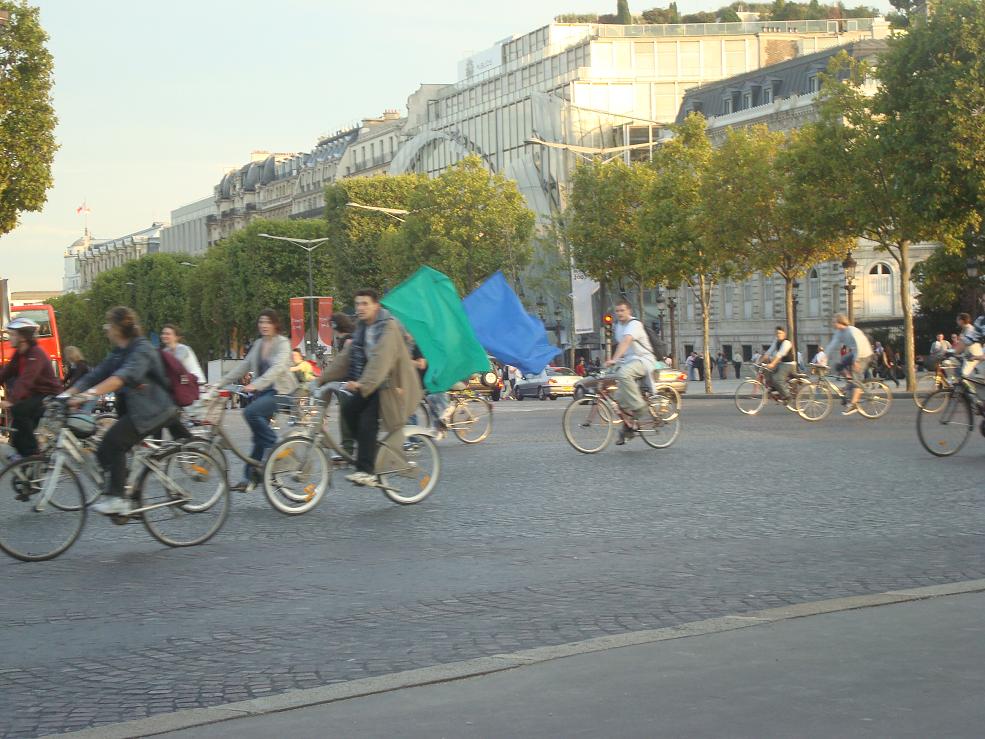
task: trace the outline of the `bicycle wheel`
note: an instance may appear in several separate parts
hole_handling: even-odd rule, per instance
[[[766,398],[766,388],[762,383],[754,379],[745,379],[737,388],[735,394],[735,404],[738,410],[744,414],[749,415],[755,415],[763,408]]]
[[[936,373],[927,373],[918,378],[913,398],[917,407],[927,412],[932,413],[939,411],[943,406],[946,399],[945,395],[937,395],[937,400],[940,401],[936,407],[928,407],[927,402],[931,396],[944,387],[942,380]]]
[[[673,444],[680,432],[681,421],[680,414],[667,395],[662,393],[654,396],[650,399],[649,408],[651,418],[639,420],[638,433],[647,445],[653,448],[666,448]]]
[[[66,551],[77,539],[84,525],[86,515],[85,496],[82,485],[75,472],[66,464],[53,465],[51,460],[38,456],[19,460],[0,471],[0,550],[17,559],[24,561],[39,561],[51,559]],[[61,506],[51,505],[54,499],[60,500]]]
[[[951,456],[961,449],[971,434],[973,426],[973,413],[970,401],[963,393],[955,393],[950,388],[945,388],[930,396],[927,402],[932,402],[941,409],[933,414],[918,410],[917,421],[918,436],[923,447],[932,454],[940,457]],[[947,395],[943,400],[933,397],[937,395]]]
[[[483,399],[472,397],[457,403],[451,418],[450,428],[461,441],[468,444],[476,444],[488,437],[492,428],[492,406],[490,402]]]
[[[415,411],[414,418],[414,424],[426,428],[433,428],[434,422],[429,404],[426,400],[422,400],[418,405]]]
[[[380,483],[384,493],[391,501],[403,505],[415,504],[425,499],[434,489],[440,477],[441,463],[437,448],[430,437],[422,435],[414,435],[408,437],[404,446],[404,454],[407,460],[407,466],[379,474]]]
[[[193,438],[182,444],[182,449],[189,450],[209,456],[215,464],[215,468],[207,468],[199,469],[197,455],[170,455],[164,458],[161,463],[165,476],[175,479],[172,469],[173,465],[182,465],[181,474],[197,478],[203,487],[209,482],[213,488],[212,496],[203,495],[187,506],[188,510],[198,512],[204,510],[221,501],[228,487],[228,471],[226,461],[221,449],[205,440]]]
[[[858,403],[859,414],[866,418],[873,419],[879,418],[887,412],[892,402],[892,394],[888,386],[883,381],[871,380],[863,383],[863,392]]]
[[[287,515],[298,515],[311,510],[323,497],[331,482],[332,466],[320,444],[305,436],[285,438],[270,451],[263,469],[265,493],[270,504],[278,511]]]
[[[581,453],[592,454],[603,450],[611,442],[615,414],[605,401],[592,394],[571,402],[565,410],[562,420],[562,426],[565,437],[572,447]]]
[[[658,408],[664,421],[670,422],[679,416],[682,404],[682,398],[679,392],[673,387],[669,385],[660,385],[656,389],[651,397],[653,399],[663,398],[659,405],[653,406]]]
[[[225,522],[232,504],[224,471],[214,457],[202,451],[178,447],[174,447],[143,461],[144,467],[135,486],[135,497],[139,502],[142,520],[149,533],[160,542],[170,547],[186,547],[204,543],[215,535]]]
[[[813,422],[822,420],[827,417],[832,408],[832,398],[830,389],[824,383],[806,383],[799,388],[793,400],[797,413],[805,420]]]

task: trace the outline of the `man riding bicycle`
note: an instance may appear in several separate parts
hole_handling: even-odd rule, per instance
[[[380,303],[378,293],[370,288],[357,291],[354,302],[358,321],[350,342],[324,371],[319,379],[319,385],[332,381],[346,380],[345,388],[351,394],[342,400],[342,414],[357,438],[356,471],[345,478],[357,485],[379,486],[376,469],[407,464],[403,452],[403,429],[409,416],[414,413],[423,393],[417,370],[411,359],[400,324]],[[381,421],[387,436],[377,451],[377,438]]]
[[[864,375],[873,357],[873,351],[870,343],[863,332],[851,324],[845,315],[838,313],[833,318],[834,336],[825,351],[828,355],[837,356],[835,353],[843,346],[848,350],[839,367],[850,371],[853,390],[848,406],[841,414],[847,416],[858,412],[858,402],[861,397],[863,390]]]
[[[953,348],[955,352],[960,354],[963,352],[965,360],[962,367],[962,377],[967,378],[973,374],[976,367],[984,358],[982,346],[982,338],[979,321],[973,322],[969,313],[962,313],[957,316],[957,323],[959,327],[958,341]]]
[[[12,384],[4,401],[0,402],[0,408],[9,409],[13,431],[10,442],[16,452],[7,459],[11,462],[23,457],[38,454],[38,445],[34,433],[43,413],[43,397],[58,394],[62,390],[47,354],[37,343],[35,336],[39,325],[32,320],[22,317],[13,319],[6,327],[15,354],[0,371],[0,385]]]
[[[616,401],[627,414],[636,417],[647,408],[639,387],[639,380],[649,376],[657,366],[656,357],[642,322],[632,315],[632,308],[628,300],[622,299],[615,304],[615,312],[617,321],[613,331],[616,347],[610,359],[606,361],[606,366],[620,365],[617,375],[617,390],[615,394]],[[634,429],[621,428],[616,445],[622,445]]]
[[[788,404],[790,399],[789,395],[788,378],[795,370],[797,365],[792,343],[786,337],[785,327],[777,326],[775,330],[775,340],[765,354],[763,358],[767,372],[765,378],[768,385],[777,392],[783,402]]]

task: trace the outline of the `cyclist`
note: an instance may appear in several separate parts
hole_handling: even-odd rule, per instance
[[[318,384],[341,380],[346,380],[346,390],[353,395],[345,396],[342,402],[342,412],[348,425],[355,433],[357,446],[356,471],[345,478],[357,485],[378,486],[377,462],[389,457],[402,465],[407,464],[403,452],[403,429],[409,416],[413,414],[423,394],[418,373],[404,339],[404,332],[397,320],[380,304],[378,292],[367,287],[355,293],[355,305],[358,321],[349,343],[322,373]],[[377,452],[377,438],[381,420],[387,435]]]
[[[621,365],[617,374],[617,390],[615,398],[620,407],[629,415],[634,417],[647,407],[640,392],[638,381],[650,375],[657,366],[657,360],[642,322],[632,315],[632,308],[628,300],[622,299],[615,304],[616,324],[612,333],[617,343],[611,358],[606,361],[606,366]],[[619,438],[615,444],[622,445],[635,429],[620,428]]]
[[[97,460],[104,471],[106,483],[103,497],[91,507],[100,514],[127,514],[130,510],[130,502],[124,498],[127,469],[127,451],[142,439],[175,420],[178,410],[171,399],[168,380],[159,353],[144,336],[136,313],[130,308],[119,306],[107,311],[104,329],[114,349],[101,363],[65,392],[75,396],[71,405],[96,399],[103,394],[114,392],[120,400],[121,415],[115,424],[106,432],[96,452]]]
[[[959,329],[958,339],[953,348],[956,353],[964,353],[964,363],[962,367],[962,377],[966,378],[971,376],[979,362],[983,359],[982,337],[980,332],[968,313],[962,313],[957,316],[957,322]]]
[[[838,313],[833,318],[834,336],[825,351],[829,355],[833,355],[842,347],[847,348],[847,353],[843,356],[839,367],[850,371],[853,390],[850,400],[842,415],[846,416],[854,414],[859,410],[857,404],[863,392],[864,375],[873,357],[873,352],[870,342],[862,331],[852,325],[844,314]]]
[[[797,365],[792,343],[786,337],[785,327],[777,326],[775,330],[775,340],[760,360],[765,362],[765,367],[768,371],[765,376],[768,385],[779,394],[780,398],[786,404],[790,402],[787,380],[795,370]]]
[[[218,382],[220,387],[233,383],[252,372],[252,379],[242,388],[245,393],[256,393],[243,412],[243,416],[251,430],[253,444],[251,458],[262,462],[266,453],[278,440],[270,424],[278,408],[277,395],[291,395],[298,389],[298,383],[291,369],[291,341],[281,334],[281,322],[279,314],[274,309],[264,309],[259,314],[257,325],[260,336],[252,345],[246,357],[231,368]],[[230,489],[241,492],[259,481],[259,470],[248,463],[244,470],[244,478]]]
[[[12,384],[0,406],[10,411],[12,428],[11,444],[16,451],[7,458],[12,462],[38,453],[38,445],[34,432],[43,414],[43,400],[45,396],[56,395],[61,392],[61,387],[47,354],[37,343],[35,336],[39,325],[32,320],[21,317],[12,320],[6,327],[15,354],[0,371],[0,385]]]

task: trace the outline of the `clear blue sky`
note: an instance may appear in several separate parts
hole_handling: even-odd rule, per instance
[[[23,215],[20,228],[0,238],[0,274],[10,278],[11,290],[61,289],[63,250],[82,233],[83,219],[74,212],[85,198],[90,208],[89,225],[95,236],[116,237],[169,218],[171,209],[209,195],[225,169],[245,163],[254,148],[285,152],[310,150],[317,137],[390,108],[405,109],[407,96],[421,83],[454,82],[459,58],[490,46],[499,38],[540,28],[560,12],[613,12],[614,0],[224,0],[32,0],[40,6],[55,62],[54,102],[59,121],[53,186],[43,213]],[[682,13],[719,7],[726,0],[677,0]],[[634,13],[666,2],[632,0]],[[866,3],[888,11],[888,0]]]

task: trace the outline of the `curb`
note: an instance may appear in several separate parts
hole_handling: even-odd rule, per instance
[[[672,627],[601,637],[561,645],[531,649],[352,681],[206,708],[189,709],[122,723],[104,725],[75,732],[51,735],[42,739],[72,737],[79,739],[129,739],[154,735],[242,718],[274,713],[410,688],[482,676],[572,656],[663,641],[731,631],[812,616],[985,591],[985,579],[857,596],[838,598],[761,610],[741,615],[724,616]]]

